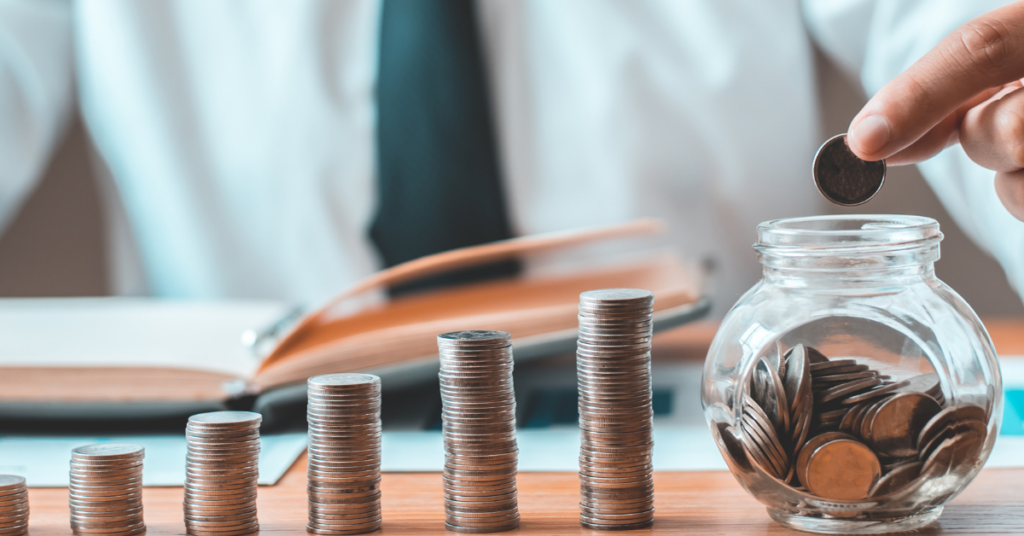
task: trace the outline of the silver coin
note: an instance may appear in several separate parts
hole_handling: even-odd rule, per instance
[[[90,499],[104,497],[118,497],[122,495],[129,495],[143,489],[141,484],[129,487],[120,487],[95,489],[81,488],[73,483],[69,489],[69,495],[78,498]]]
[[[187,534],[194,536],[241,536],[254,533],[259,531],[259,526],[258,523],[254,525],[247,525],[231,531],[209,531],[193,526],[187,526]]]
[[[232,452],[258,451],[261,445],[258,435],[247,439],[233,439],[229,441],[213,441],[209,440],[199,441],[191,441],[187,443],[187,450],[190,452],[207,452],[211,453]]]
[[[82,523],[108,523],[124,525],[128,524],[132,524],[143,521],[143,510],[140,508],[131,513],[109,512],[100,513],[92,512],[86,512],[75,510],[71,510],[70,521],[77,524]]]
[[[30,509],[27,503],[24,504],[17,507],[11,507],[2,511],[0,517],[0,523],[2,523],[4,519],[12,519],[21,515],[27,515]]]
[[[369,524],[365,526],[351,528],[347,530],[321,529],[320,527],[311,524],[307,525],[307,531],[308,533],[320,536],[337,536],[361,534],[377,531],[380,527],[380,522]]]
[[[256,532],[259,530],[258,520],[247,523],[231,527],[208,527],[200,524],[192,523],[186,523],[186,533],[195,536],[239,536]]]
[[[98,470],[79,464],[72,464],[70,470],[70,474],[77,477],[86,478],[94,478],[115,479],[138,475],[142,472],[142,465],[120,469],[102,469]]]
[[[442,480],[444,493],[452,496],[465,497],[492,498],[506,495],[515,491],[516,483],[515,479],[509,479],[504,481],[484,482],[476,482],[454,481],[445,476]]]
[[[369,523],[379,522],[381,519],[381,514],[379,508],[356,514],[347,514],[343,515],[331,514],[322,514],[318,512],[311,513],[309,520],[309,524],[314,524],[323,528],[342,528],[352,526],[360,526]]]
[[[310,510],[323,514],[339,514],[350,515],[364,510],[380,508],[380,497],[378,493],[378,496],[360,497],[344,502],[323,503],[318,501],[314,498],[310,498],[307,502]]]
[[[260,451],[256,450],[242,452],[232,453],[225,452],[221,453],[207,453],[192,451],[188,452],[186,456],[186,462],[204,465],[215,466],[236,466],[253,465],[257,463]]]
[[[144,457],[144,448],[138,445],[122,443],[97,443],[78,447],[72,449],[72,459],[86,461],[103,461],[108,462],[118,460],[132,460]]]
[[[130,504],[135,502],[141,500],[141,487],[139,490],[126,492],[122,495],[95,497],[80,497],[73,493],[69,493],[69,503],[73,506],[77,505],[88,506],[93,505],[98,506],[102,504],[112,507]]]
[[[123,525],[108,527],[97,527],[78,525],[73,525],[72,528],[76,534],[132,534],[138,533],[135,531],[144,530],[145,526],[144,523],[135,523],[137,524],[127,526]]]
[[[186,430],[186,441],[188,445],[201,446],[217,447],[250,441],[259,440],[259,435],[257,430],[249,430],[242,433],[201,433],[190,430]]]
[[[512,500],[510,504],[498,504],[491,506],[482,506],[478,507],[458,505],[451,502],[444,502],[444,510],[453,516],[470,516],[484,518],[491,518],[512,512],[519,512],[516,500]]]
[[[354,504],[364,502],[371,502],[380,498],[380,489],[372,489],[359,492],[341,493],[334,494],[321,492],[320,490],[307,489],[307,497],[309,502],[320,504]]]
[[[453,501],[458,504],[469,505],[474,505],[506,502],[517,497],[517,492],[514,490],[508,492],[484,496],[465,495],[444,491],[445,500]]]
[[[255,465],[247,466],[236,469],[221,469],[201,467],[195,467],[190,464],[186,466],[186,478],[198,480],[206,480],[215,479],[223,482],[230,481],[238,481],[254,479],[258,478],[258,467]]]
[[[194,426],[215,427],[219,428],[249,426],[253,426],[259,424],[262,420],[262,416],[258,413],[246,411],[217,411],[192,415],[189,419],[189,424]]]
[[[371,374],[353,373],[338,373],[313,376],[308,379],[307,384],[309,390],[319,389],[328,390],[335,390],[359,388],[366,386],[372,386],[376,387],[380,386],[381,382],[379,377]]]
[[[594,501],[626,501],[643,499],[647,500],[653,497],[653,481],[648,483],[631,488],[602,490],[594,491],[581,487],[580,495],[583,502]]]
[[[27,493],[27,487],[15,487],[0,491],[0,502],[7,500],[11,500],[16,497],[22,496],[22,495]]]

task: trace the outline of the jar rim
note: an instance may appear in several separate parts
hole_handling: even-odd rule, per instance
[[[753,249],[762,252],[777,252],[792,251],[847,254],[852,252],[869,253],[925,247],[938,243],[943,237],[937,221],[928,217],[908,215],[851,214],[817,216],[777,219],[764,222],[757,226],[758,240]]]

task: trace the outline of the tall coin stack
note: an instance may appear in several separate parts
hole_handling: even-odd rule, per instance
[[[499,532],[517,528],[519,520],[516,485],[518,451],[515,426],[515,400],[512,375],[513,363],[510,334],[499,331],[461,331],[438,335],[441,368],[439,376],[443,406],[442,421],[446,457],[443,476],[447,530],[468,533]]]
[[[28,531],[29,506],[26,482],[25,478],[20,476],[2,474],[0,478],[0,534],[7,536],[24,536]]]
[[[625,289],[609,289],[584,292],[580,295],[577,356],[579,420],[581,431],[580,469],[581,503],[581,524],[588,528],[604,530],[624,530],[651,526],[654,517],[652,454],[652,399],[650,361],[652,326],[653,294],[647,290]]]
[[[381,396],[381,383],[378,376],[367,374],[343,374],[316,375],[308,380],[308,398],[307,415],[309,440],[307,477],[308,511],[308,533],[328,535],[357,534],[379,530],[381,522],[380,502],[381,428],[380,416]]]
[[[142,475],[144,448],[137,445],[117,443],[102,443],[73,448],[70,464],[70,484],[69,489],[70,525],[76,535],[106,535],[110,534],[127,535],[139,534],[146,531],[143,516],[142,493]]]
[[[189,420],[186,431],[187,446],[184,517],[187,534],[198,536],[236,536],[256,532],[259,528],[257,517],[258,456],[260,449],[259,428],[262,418],[258,413],[243,411],[222,411],[193,415]]]

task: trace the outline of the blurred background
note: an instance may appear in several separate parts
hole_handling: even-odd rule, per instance
[[[50,163],[43,181],[22,206],[20,212],[0,240],[0,297],[57,296],[96,296],[109,294],[107,247],[97,182],[90,157],[89,140],[77,116],[66,132],[63,142]],[[854,209],[833,208],[834,212],[897,213],[922,215],[938,219],[945,236],[942,246],[942,259],[937,265],[938,276],[963,296],[981,316],[1024,315],[1024,307],[995,260],[982,251],[960,230],[914,167],[890,168],[884,189],[870,203]],[[833,134],[845,131],[851,119],[866,101],[862,89],[819,53],[817,57],[818,81],[823,99],[822,141]],[[808,162],[807,188],[812,187]]]

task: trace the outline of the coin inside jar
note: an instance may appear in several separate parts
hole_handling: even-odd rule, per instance
[[[881,468],[878,458],[870,448],[856,440],[840,438],[825,443],[813,451],[808,458],[805,484],[812,493],[821,497],[837,500],[854,500],[866,497],[881,476]]]
[[[872,162],[862,160],[853,153],[848,146],[846,133],[829,138],[818,150],[813,161],[812,172],[815,184],[822,195],[834,204],[845,206],[856,206],[867,202],[881,189],[886,175],[886,165],[884,160]]]
[[[810,492],[832,501],[854,500],[897,493],[947,473],[964,473],[977,467],[989,431],[988,411],[994,391],[991,387],[982,395],[961,396],[958,404],[948,407],[936,372],[926,372],[903,378],[896,371],[884,374],[874,368],[872,357],[847,357],[832,360],[814,348],[799,343],[783,354],[784,343],[777,343],[779,364],[776,370],[768,369],[776,357],[771,354],[756,359],[749,373],[746,394],[741,395],[738,421],[718,426],[723,454],[731,458],[730,468],[736,473],[759,472],[778,479],[793,489]],[[788,431],[780,418],[773,420],[758,400],[775,405],[780,397],[787,401],[782,406],[788,410]],[[824,464],[832,450],[862,464]],[[853,442],[829,445],[841,439]],[[811,459],[826,445],[820,456]],[[773,373],[780,381],[772,381]]]
[[[903,393],[888,399],[873,416],[870,423],[870,440],[875,448],[884,456],[893,457],[902,457],[917,455],[917,438],[921,431],[931,418],[941,411],[937,402],[929,396],[922,393]]]

